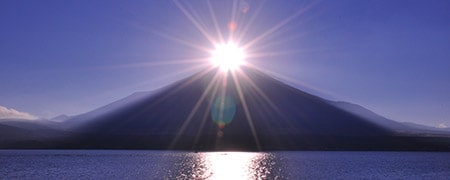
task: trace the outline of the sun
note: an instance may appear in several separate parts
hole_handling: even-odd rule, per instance
[[[210,60],[213,65],[214,66],[219,67],[226,72],[230,70],[235,70],[239,68],[239,66],[244,65],[245,63],[244,58],[245,60],[245,54],[242,48],[238,47],[235,43],[231,42],[228,42],[230,43],[216,45],[214,50],[212,51]]]

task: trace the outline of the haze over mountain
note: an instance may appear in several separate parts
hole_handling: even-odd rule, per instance
[[[362,107],[350,103],[329,101],[286,85],[253,68],[243,67],[237,72],[224,72],[219,69],[208,69],[154,92],[140,92],[90,112],[69,118],[55,128],[61,133],[50,142],[44,138],[36,140],[44,142],[41,147],[52,148],[126,148],[202,150],[283,150],[308,149],[363,150],[449,150],[450,140],[449,133],[429,130],[419,130],[382,117]],[[14,143],[10,143],[7,147],[13,147]],[[52,126],[45,131],[52,131]],[[11,128],[5,125],[4,129]]]

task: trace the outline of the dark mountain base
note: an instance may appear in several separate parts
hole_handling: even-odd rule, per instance
[[[358,137],[316,136],[312,136],[304,135],[298,138],[286,137],[281,137],[282,140],[273,140],[267,141],[266,139],[272,137],[259,137],[263,142],[258,147],[253,139],[249,139],[237,137],[219,138],[202,138],[196,142],[194,137],[180,137],[178,143],[174,145],[169,143],[164,139],[168,137],[154,136],[148,136],[144,138],[137,136],[114,136],[102,137],[98,133],[94,139],[92,135],[85,135],[90,138],[62,139],[49,141],[29,140],[17,141],[8,143],[2,142],[0,148],[9,149],[129,149],[162,150],[212,151],[261,151],[306,150],[321,150],[354,151],[450,151],[450,138],[442,137],[431,137],[383,136]]]

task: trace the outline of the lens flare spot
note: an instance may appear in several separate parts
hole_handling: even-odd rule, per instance
[[[219,130],[217,134],[217,135],[219,138],[223,137],[223,131]]]
[[[226,95],[224,96],[217,96],[213,102],[211,106],[211,115],[213,120],[218,126],[221,130],[226,124],[228,124],[233,120],[235,113],[236,109],[236,105],[235,102],[231,96]]]
[[[249,3],[245,1],[241,1],[239,7],[240,5],[240,9],[242,13],[247,13],[249,11],[250,7]]]
[[[237,29],[237,24],[234,22],[232,21],[228,23],[228,29],[231,31],[235,31],[236,27]]]

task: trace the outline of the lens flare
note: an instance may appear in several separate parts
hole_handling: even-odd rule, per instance
[[[228,27],[230,31],[235,31],[235,30],[237,26],[237,24],[235,22],[231,21],[230,23],[229,21]]]
[[[226,124],[230,123],[233,119],[236,111],[236,104],[235,102],[231,96],[226,95],[224,96],[217,96],[213,102],[211,106],[211,114],[213,121],[220,127],[218,128],[223,128]]]

